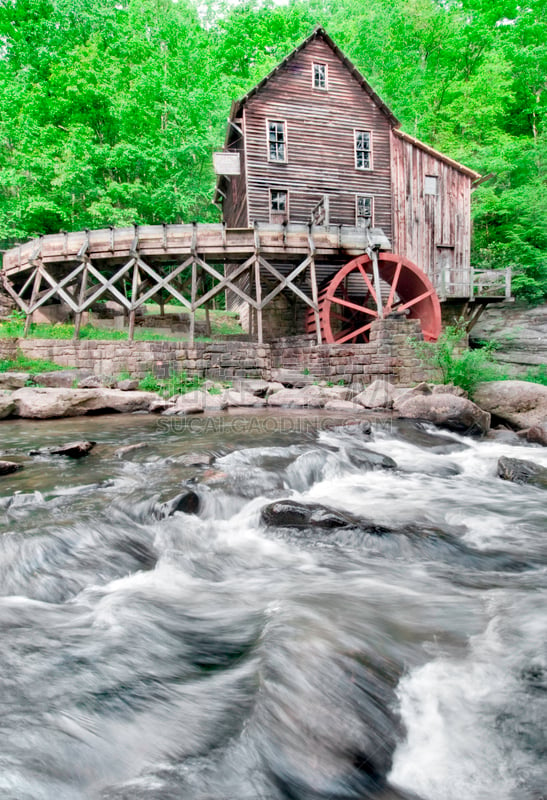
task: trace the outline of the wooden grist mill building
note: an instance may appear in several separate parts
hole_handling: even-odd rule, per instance
[[[191,315],[190,339],[196,310],[207,305],[214,296],[225,292],[229,307],[239,309],[252,334],[259,342],[290,334],[313,333],[318,343],[365,342],[374,322],[394,315],[419,320],[425,339],[435,340],[441,331],[441,302],[456,304],[473,319],[486,304],[511,292],[504,273],[497,273],[485,291],[484,275],[470,267],[470,194],[480,175],[401,131],[397,119],[322,28],[318,28],[255,87],[232,106],[224,149],[214,157],[217,180],[215,200],[222,208],[222,224],[145,226],[45,236],[4,254],[4,286],[29,317],[42,304],[62,301],[74,312],[78,329],[80,315],[106,294],[127,309],[131,337],[137,312],[149,299],[174,297]]]

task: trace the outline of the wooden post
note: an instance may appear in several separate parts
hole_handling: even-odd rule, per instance
[[[85,300],[88,269],[86,264],[82,273],[78,303],[78,310],[75,316],[75,322],[73,339],[76,340],[79,338],[81,324],[82,306]]]
[[[255,255],[254,266],[255,292],[257,305],[256,312],[256,326],[257,340],[259,344],[263,344],[263,329],[262,306],[262,292],[259,255],[260,251],[260,237],[258,228],[258,224],[255,220],[254,225],[254,235]]]
[[[506,300],[511,298],[511,282],[512,272],[511,267],[507,267],[505,273],[505,296]]]
[[[256,313],[257,340],[259,344],[263,344],[263,331],[262,308],[262,293],[260,269],[260,262],[258,256],[257,256],[254,263],[255,279],[255,286],[257,306]]]
[[[128,340],[133,342],[135,327],[136,303],[138,294],[139,272],[138,262],[136,258],[133,268],[131,300],[131,307],[129,317]]]
[[[190,318],[189,343],[193,346],[195,339],[195,307],[197,291],[197,265],[195,259],[192,263],[191,297]]]
[[[28,312],[25,320],[25,324],[23,334],[23,338],[27,337],[32,320],[33,313],[34,307],[39,290],[41,282],[41,277],[40,267],[38,267],[35,274],[32,292],[31,299]]]
[[[383,306],[381,292],[380,278],[378,262],[378,252],[376,248],[372,248],[371,255],[373,270],[374,285],[375,289],[377,310],[379,319],[383,319]]]
[[[314,310],[314,315],[317,340],[317,344],[321,346],[322,342],[321,322],[318,308],[318,291],[316,275],[315,260],[315,245],[311,231],[311,225],[308,236],[310,255],[310,278],[312,298],[315,307]],[[328,195],[324,195],[327,201],[327,210],[328,208]]]

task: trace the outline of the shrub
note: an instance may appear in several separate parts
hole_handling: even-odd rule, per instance
[[[456,325],[447,327],[436,342],[432,343],[417,342],[414,346],[424,361],[438,370],[442,378],[441,383],[446,384],[453,384],[463,389],[472,397],[477,384],[486,381],[507,379],[507,375],[501,366],[494,361],[493,352],[496,348],[496,344],[491,342],[477,348],[471,349],[465,346],[466,331],[463,325]]]

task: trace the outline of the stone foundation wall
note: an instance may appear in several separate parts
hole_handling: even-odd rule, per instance
[[[98,375],[116,376],[126,371],[141,379],[150,372],[159,377],[167,377],[171,370],[178,372],[186,371],[188,375],[228,380],[239,377],[260,377],[270,369],[270,358],[269,347],[252,344],[234,344],[229,342],[207,343],[196,343],[191,347],[185,342],[161,341],[145,341],[141,342],[84,340],[78,341],[19,339],[16,346],[28,357],[35,359],[46,359],[67,367],[78,367],[91,370]]]
[[[272,369],[284,369],[299,372],[322,380],[366,385],[379,378],[395,384],[408,386],[434,377],[434,370],[423,364],[410,340],[421,340],[420,324],[412,320],[394,318],[374,322],[368,344],[314,344],[314,337],[307,335],[278,339],[269,344],[260,345],[253,342],[202,342],[189,346],[187,342],[167,341],[118,341],[29,339],[0,340],[0,358],[15,358],[18,349],[28,358],[50,360],[62,366],[89,369],[98,375],[115,377],[126,372],[140,379],[151,373],[160,378],[168,377],[170,372],[185,372],[189,375],[229,381],[241,377],[259,377],[270,380]]]
[[[286,337],[272,342],[272,368],[281,368],[308,373],[316,377],[336,382],[368,384],[377,379],[383,379],[395,384],[410,385],[433,378],[436,370],[423,363],[412,344],[412,339],[423,341],[418,321],[394,318],[375,322],[371,329],[369,344],[333,344],[315,345],[313,336]]]
[[[17,339],[0,339],[0,360],[15,360],[17,353]]]

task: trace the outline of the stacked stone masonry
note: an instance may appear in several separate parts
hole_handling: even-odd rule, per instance
[[[336,382],[368,384],[377,379],[384,379],[394,384],[409,385],[432,378],[432,369],[421,362],[411,341],[422,338],[418,323],[403,319],[387,319],[373,323],[369,344],[315,345],[311,335],[278,339],[269,344],[245,342],[202,342],[189,346],[187,342],[165,341],[145,341],[129,342],[86,340],[74,341],[43,339],[0,340],[0,359],[14,359],[18,350],[28,358],[50,360],[62,366],[88,369],[101,376],[115,376],[127,372],[140,379],[151,373],[158,377],[168,377],[171,372],[227,381],[242,377],[270,378],[272,369],[286,369],[304,373],[318,379]]]

